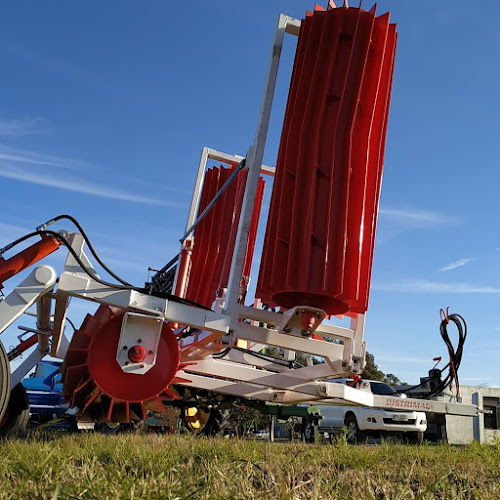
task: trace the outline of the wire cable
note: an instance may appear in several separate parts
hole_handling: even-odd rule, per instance
[[[456,396],[460,396],[459,387],[458,370],[462,360],[464,346],[467,336],[467,325],[465,320],[460,314],[456,314],[447,315],[442,320],[440,324],[440,334],[447,348],[450,361],[440,370],[443,373],[448,370],[446,377],[440,381],[438,385],[428,393],[422,395],[416,394],[415,397],[431,398],[441,394],[454,380],[456,388]],[[451,341],[448,332],[448,326],[451,321],[457,327],[458,335],[458,342],[456,351]],[[425,385],[429,382],[430,377],[426,377],[421,383],[406,389],[405,392],[411,391]]]
[[[97,253],[91,243],[90,239],[78,221],[73,217],[69,215],[65,214],[61,214],[48,221],[35,229],[38,231],[43,231],[49,226],[62,219],[66,219],[72,222],[76,227],[86,243],[91,253],[102,268],[107,272],[114,278],[122,284],[131,286],[131,284],[121,278],[117,275],[107,266],[106,266]]]
[[[77,263],[86,274],[94,280],[103,285],[121,290],[133,290],[144,294],[156,296],[161,298],[207,310],[211,310],[211,309],[188,299],[181,298],[171,294],[165,293],[161,293],[128,284],[122,284],[112,283],[97,277],[95,273],[91,270],[87,268],[69,242],[62,234],[46,229],[42,230],[36,231],[27,234],[15,240],[2,249],[2,253],[35,236],[48,235],[52,236],[61,242],[66,247]]]

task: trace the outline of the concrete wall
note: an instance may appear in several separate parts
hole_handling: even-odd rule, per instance
[[[474,439],[482,443],[487,443],[491,444],[500,439],[500,429],[484,429],[484,415],[482,414],[477,417],[465,417],[446,415],[446,425],[447,439],[450,444],[455,444],[459,445],[471,443]],[[496,398],[500,398],[500,388],[494,388],[474,386],[460,386],[460,392],[463,403],[475,404],[482,408],[483,406],[483,398],[487,397]],[[445,400],[449,398],[451,400],[451,396],[445,396]]]

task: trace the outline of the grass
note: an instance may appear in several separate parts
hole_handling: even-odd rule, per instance
[[[500,499],[500,447],[475,444],[457,449],[446,445],[421,447],[390,444],[354,447],[341,441],[333,445],[310,445],[227,439],[209,439],[178,435],[101,435],[92,433],[67,435],[34,433],[23,438],[0,442],[0,499],[122,499],[307,499],[312,498],[337,499],[426,499],[431,498],[454,499]]]

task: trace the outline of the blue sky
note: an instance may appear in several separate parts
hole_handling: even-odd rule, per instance
[[[140,285],[147,277],[147,266],[159,267],[176,254],[184,226],[202,146],[244,155],[253,139],[274,28],[280,12],[300,18],[314,3],[304,0],[239,2],[215,1],[175,3],[166,1],[44,2],[20,1],[4,4],[0,21],[0,103],[0,246],[21,235],[55,215],[68,212],[82,223],[106,263],[128,280]],[[399,38],[370,301],[365,338],[381,369],[414,383],[432,367],[432,358],[446,353],[439,334],[439,308],[448,306],[465,317],[470,328],[460,375],[463,384],[500,385],[497,359],[500,355],[500,238],[498,227],[498,118],[500,114],[500,73],[498,67],[500,4],[492,2],[386,0],[379,2],[379,14],[391,10],[393,22],[398,23]],[[294,51],[295,38],[286,36],[264,163],[274,166]],[[2,336],[7,347],[14,343],[15,329]],[[47,260],[60,267],[64,251]],[[79,322],[84,306],[73,313]],[[6,282],[6,293],[16,283]]]

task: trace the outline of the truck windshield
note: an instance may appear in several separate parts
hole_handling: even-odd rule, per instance
[[[372,393],[378,395],[396,395],[398,394],[393,388],[388,385],[384,383],[374,382],[370,382],[370,385]]]

